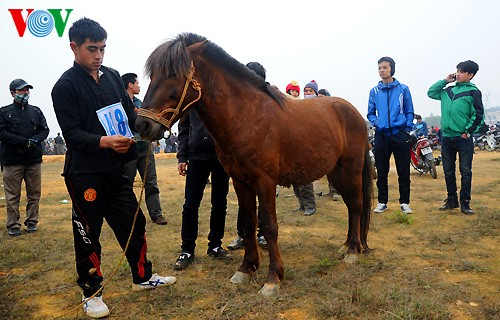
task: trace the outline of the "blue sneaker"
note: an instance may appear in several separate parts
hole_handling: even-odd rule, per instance
[[[176,282],[176,278],[172,276],[163,277],[156,274],[153,274],[151,278],[148,280],[144,282],[137,284],[132,284],[132,291],[150,290],[159,287],[167,286]]]
[[[374,210],[372,210],[376,213],[381,213],[385,212],[388,208],[386,204],[382,203],[378,203],[378,204]]]

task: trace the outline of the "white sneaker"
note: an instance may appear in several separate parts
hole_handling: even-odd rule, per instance
[[[143,282],[139,284],[132,284],[132,291],[137,291],[154,289],[157,287],[161,287],[166,286],[172,284],[176,282],[176,277],[170,276],[163,277],[156,274],[153,274],[151,278],[147,281]]]
[[[378,203],[378,204],[374,210],[372,210],[376,213],[381,213],[385,212],[388,208],[386,204],[382,203]]]
[[[83,297],[81,300],[86,302],[83,305],[83,309],[85,314],[90,317],[93,318],[102,318],[107,316],[111,313],[110,312],[107,306],[103,301],[102,296],[97,296],[91,299],[90,299]]]
[[[409,214],[413,213],[412,209],[410,208],[408,204],[404,203],[403,202],[400,206],[403,213]]]

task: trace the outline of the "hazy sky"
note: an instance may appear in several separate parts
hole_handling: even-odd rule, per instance
[[[427,98],[426,92],[430,85],[454,71],[459,62],[470,59],[476,61],[480,68],[473,81],[483,93],[483,102],[486,107],[500,106],[500,43],[498,36],[500,29],[500,0],[460,0],[415,0],[285,1],[202,1],[198,0],[184,1],[97,1],[93,0],[23,1],[3,0],[0,4],[1,69],[0,76],[0,106],[13,102],[7,86],[15,78],[22,78],[32,84],[30,103],[39,106],[46,116],[53,137],[60,130],[54,114],[50,94],[53,86],[62,73],[72,66],[74,56],[69,47],[68,30],[72,23],[84,16],[98,21],[108,32],[108,37],[104,65],[117,69],[120,73],[133,72],[138,74],[142,89],[139,99],[145,95],[149,81],[143,75],[144,62],[155,47],[182,32],[192,32],[206,37],[217,44],[241,63],[257,61],[267,68],[268,81],[283,90],[291,80],[297,80],[301,88],[312,79],[335,95],[346,99],[356,106],[366,119],[368,92],[380,80],[377,70],[377,60],[383,56],[391,56],[396,62],[396,79],[410,87],[416,112],[424,116],[440,114],[439,102]],[[58,36],[55,28],[46,37],[36,37],[27,28],[24,37],[19,36],[9,9],[29,9],[37,10],[58,9],[73,9],[62,37]]]

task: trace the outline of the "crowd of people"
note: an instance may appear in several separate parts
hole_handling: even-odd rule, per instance
[[[132,186],[137,173],[142,177],[147,176],[145,184],[145,200],[150,219],[158,225],[168,225],[160,201],[160,191],[156,175],[155,155],[160,149],[177,154],[179,174],[185,178],[185,201],[182,209],[181,250],[173,265],[175,270],[184,270],[194,262],[198,227],[198,212],[208,180],[211,184],[211,210],[207,255],[222,260],[230,255],[223,246],[229,178],[217,157],[214,142],[193,108],[179,121],[179,134],[170,136],[164,143],[143,141],[135,129],[136,111],[143,104],[136,96],[141,90],[135,73],[119,74],[116,70],[102,65],[108,33],[96,22],[86,17],[74,22],[69,31],[70,47],[74,56],[74,64],[62,74],[52,90],[53,107],[62,133],[48,139],[49,129],[41,109],[28,103],[32,85],[22,79],[15,79],[8,85],[13,102],[0,109],[0,153],[6,199],[6,227],[11,237],[23,235],[19,205],[23,179],[26,185],[27,208],[24,223],[27,233],[38,231],[42,154],[66,154],[63,176],[72,204],[71,214],[76,262],[77,282],[83,293],[83,309],[86,315],[95,318],[107,316],[110,312],[102,297],[101,246],[99,240],[104,219],[110,225],[128,261],[132,278],[131,289],[137,291],[152,289],[173,284],[177,278],[153,273],[153,265],[147,256],[146,219],[141,209],[135,219],[138,202]],[[399,189],[399,206],[403,213],[410,214],[410,130],[417,130],[417,136],[428,134],[427,124],[414,111],[410,89],[395,78],[395,61],[389,57],[383,57],[377,61],[380,82],[369,91],[367,117],[374,129],[378,200],[374,212],[383,214],[389,207],[388,177],[391,155],[395,160]],[[428,97],[441,101],[441,120],[442,152],[447,198],[440,210],[460,209],[467,216],[475,213],[470,207],[471,195],[473,146],[471,135],[477,132],[484,122],[484,110],[479,89],[470,81],[478,71],[478,64],[470,60],[458,63],[455,72],[448,74],[429,88]],[[308,217],[318,212],[313,182],[305,185],[292,185],[299,204],[296,210]],[[329,90],[321,89],[314,79],[303,87],[303,99],[324,99],[331,96]],[[283,91],[289,99],[300,99],[300,85],[293,80]],[[238,237],[227,247],[233,251],[245,247],[239,218],[236,228]],[[265,68],[256,61],[246,66],[265,79]],[[455,173],[457,154],[459,158],[461,186],[459,195]],[[331,185],[328,193],[334,201],[342,198]],[[258,233],[259,245],[265,248],[267,240]]]

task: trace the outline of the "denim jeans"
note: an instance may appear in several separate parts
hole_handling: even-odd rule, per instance
[[[460,137],[444,137],[442,145],[442,161],[447,191],[448,198],[457,198],[456,167],[456,157],[458,152],[459,160],[459,168],[461,176],[461,180],[460,201],[471,200],[472,163],[473,157],[473,143],[472,138],[464,138]]]

